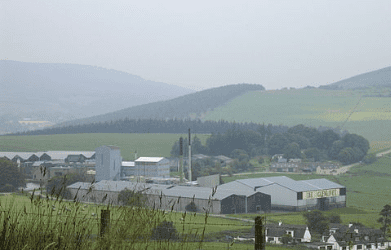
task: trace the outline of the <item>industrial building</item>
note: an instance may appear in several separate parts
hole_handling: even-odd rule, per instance
[[[96,163],[95,168],[96,172],[95,181],[108,180],[118,180],[120,179],[122,160],[119,147],[113,146],[102,146],[95,149],[95,159]]]
[[[296,181],[285,176],[280,176],[276,177],[258,178],[237,180],[219,186],[218,188],[229,191],[258,191],[267,194],[271,196],[271,206],[272,210],[303,211],[313,209],[327,210],[338,207],[346,207],[346,188],[343,186],[325,179],[317,179]]]
[[[271,200],[270,195],[264,194],[258,191],[243,191],[235,192],[204,187],[152,184],[136,183],[124,181],[101,181],[93,184],[82,182],[75,183],[67,187],[70,191],[73,198],[78,192],[77,199],[81,201],[103,203],[118,204],[118,194],[125,189],[142,192],[145,196],[147,201],[147,206],[161,209],[177,211],[186,211],[189,205],[193,202],[198,212],[203,212],[208,211],[215,214],[250,213],[261,213],[270,211]]]
[[[138,176],[151,177],[159,177],[166,178],[170,177],[170,167],[169,160],[165,158],[161,157],[139,157],[135,162],[134,175]]]

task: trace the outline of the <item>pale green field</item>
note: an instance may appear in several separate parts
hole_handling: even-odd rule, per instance
[[[385,151],[391,148],[391,141],[374,141],[370,143],[370,148],[368,152],[369,154],[374,153],[378,153],[384,151]]]
[[[343,128],[348,130],[351,133],[356,133],[362,135],[370,141],[391,141],[391,98],[369,97],[365,97],[359,102],[362,93],[358,91],[333,91],[317,89],[302,89],[300,90],[287,90],[259,91],[249,92],[232,100],[226,104],[209,112],[202,117],[206,120],[215,120],[224,119],[228,121],[245,122],[253,122],[277,125],[281,124],[289,126],[300,124],[308,125],[317,127],[319,126],[342,127],[346,119],[350,117]],[[352,110],[356,111],[349,117]]]
[[[134,160],[134,154],[137,149],[138,157],[169,157],[172,146],[181,137],[187,137],[187,134],[151,134],[147,133],[143,134],[130,134],[126,133],[122,134],[112,133],[98,133],[94,134],[77,134],[55,135],[21,136],[0,136],[0,151],[28,151],[47,151],[51,150],[78,151],[93,151],[98,147],[102,145],[114,145],[120,147],[122,157],[126,160]],[[196,135],[204,145],[209,135],[201,134]]]

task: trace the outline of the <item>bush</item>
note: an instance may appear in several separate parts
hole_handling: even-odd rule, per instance
[[[342,223],[342,221],[339,215],[333,215],[328,218],[330,223]]]
[[[370,155],[366,155],[363,159],[363,162],[366,164],[370,164],[376,162],[377,160],[376,155],[374,154],[368,154]]]
[[[152,239],[157,240],[174,240],[178,238],[176,229],[173,224],[173,222],[164,220],[152,230]]]
[[[194,202],[192,201],[185,207],[186,211],[193,212],[197,212],[198,210],[198,209]]]

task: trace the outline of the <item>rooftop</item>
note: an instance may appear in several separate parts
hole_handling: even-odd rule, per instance
[[[159,162],[165,158],[163,157],[140,157],[134,162],[155,162],[155,163]]]

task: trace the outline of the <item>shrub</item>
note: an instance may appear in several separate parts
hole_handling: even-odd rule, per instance
[[[174,226],[172,221],[168,221],[164,220],[152,230],[152,239],[157,240],[174,240],[178,238],[176,229]]]
[[[192,201],[185,207],[186,211],[193,212],[197,212],[198,210],[198,209],[194,202]]]

